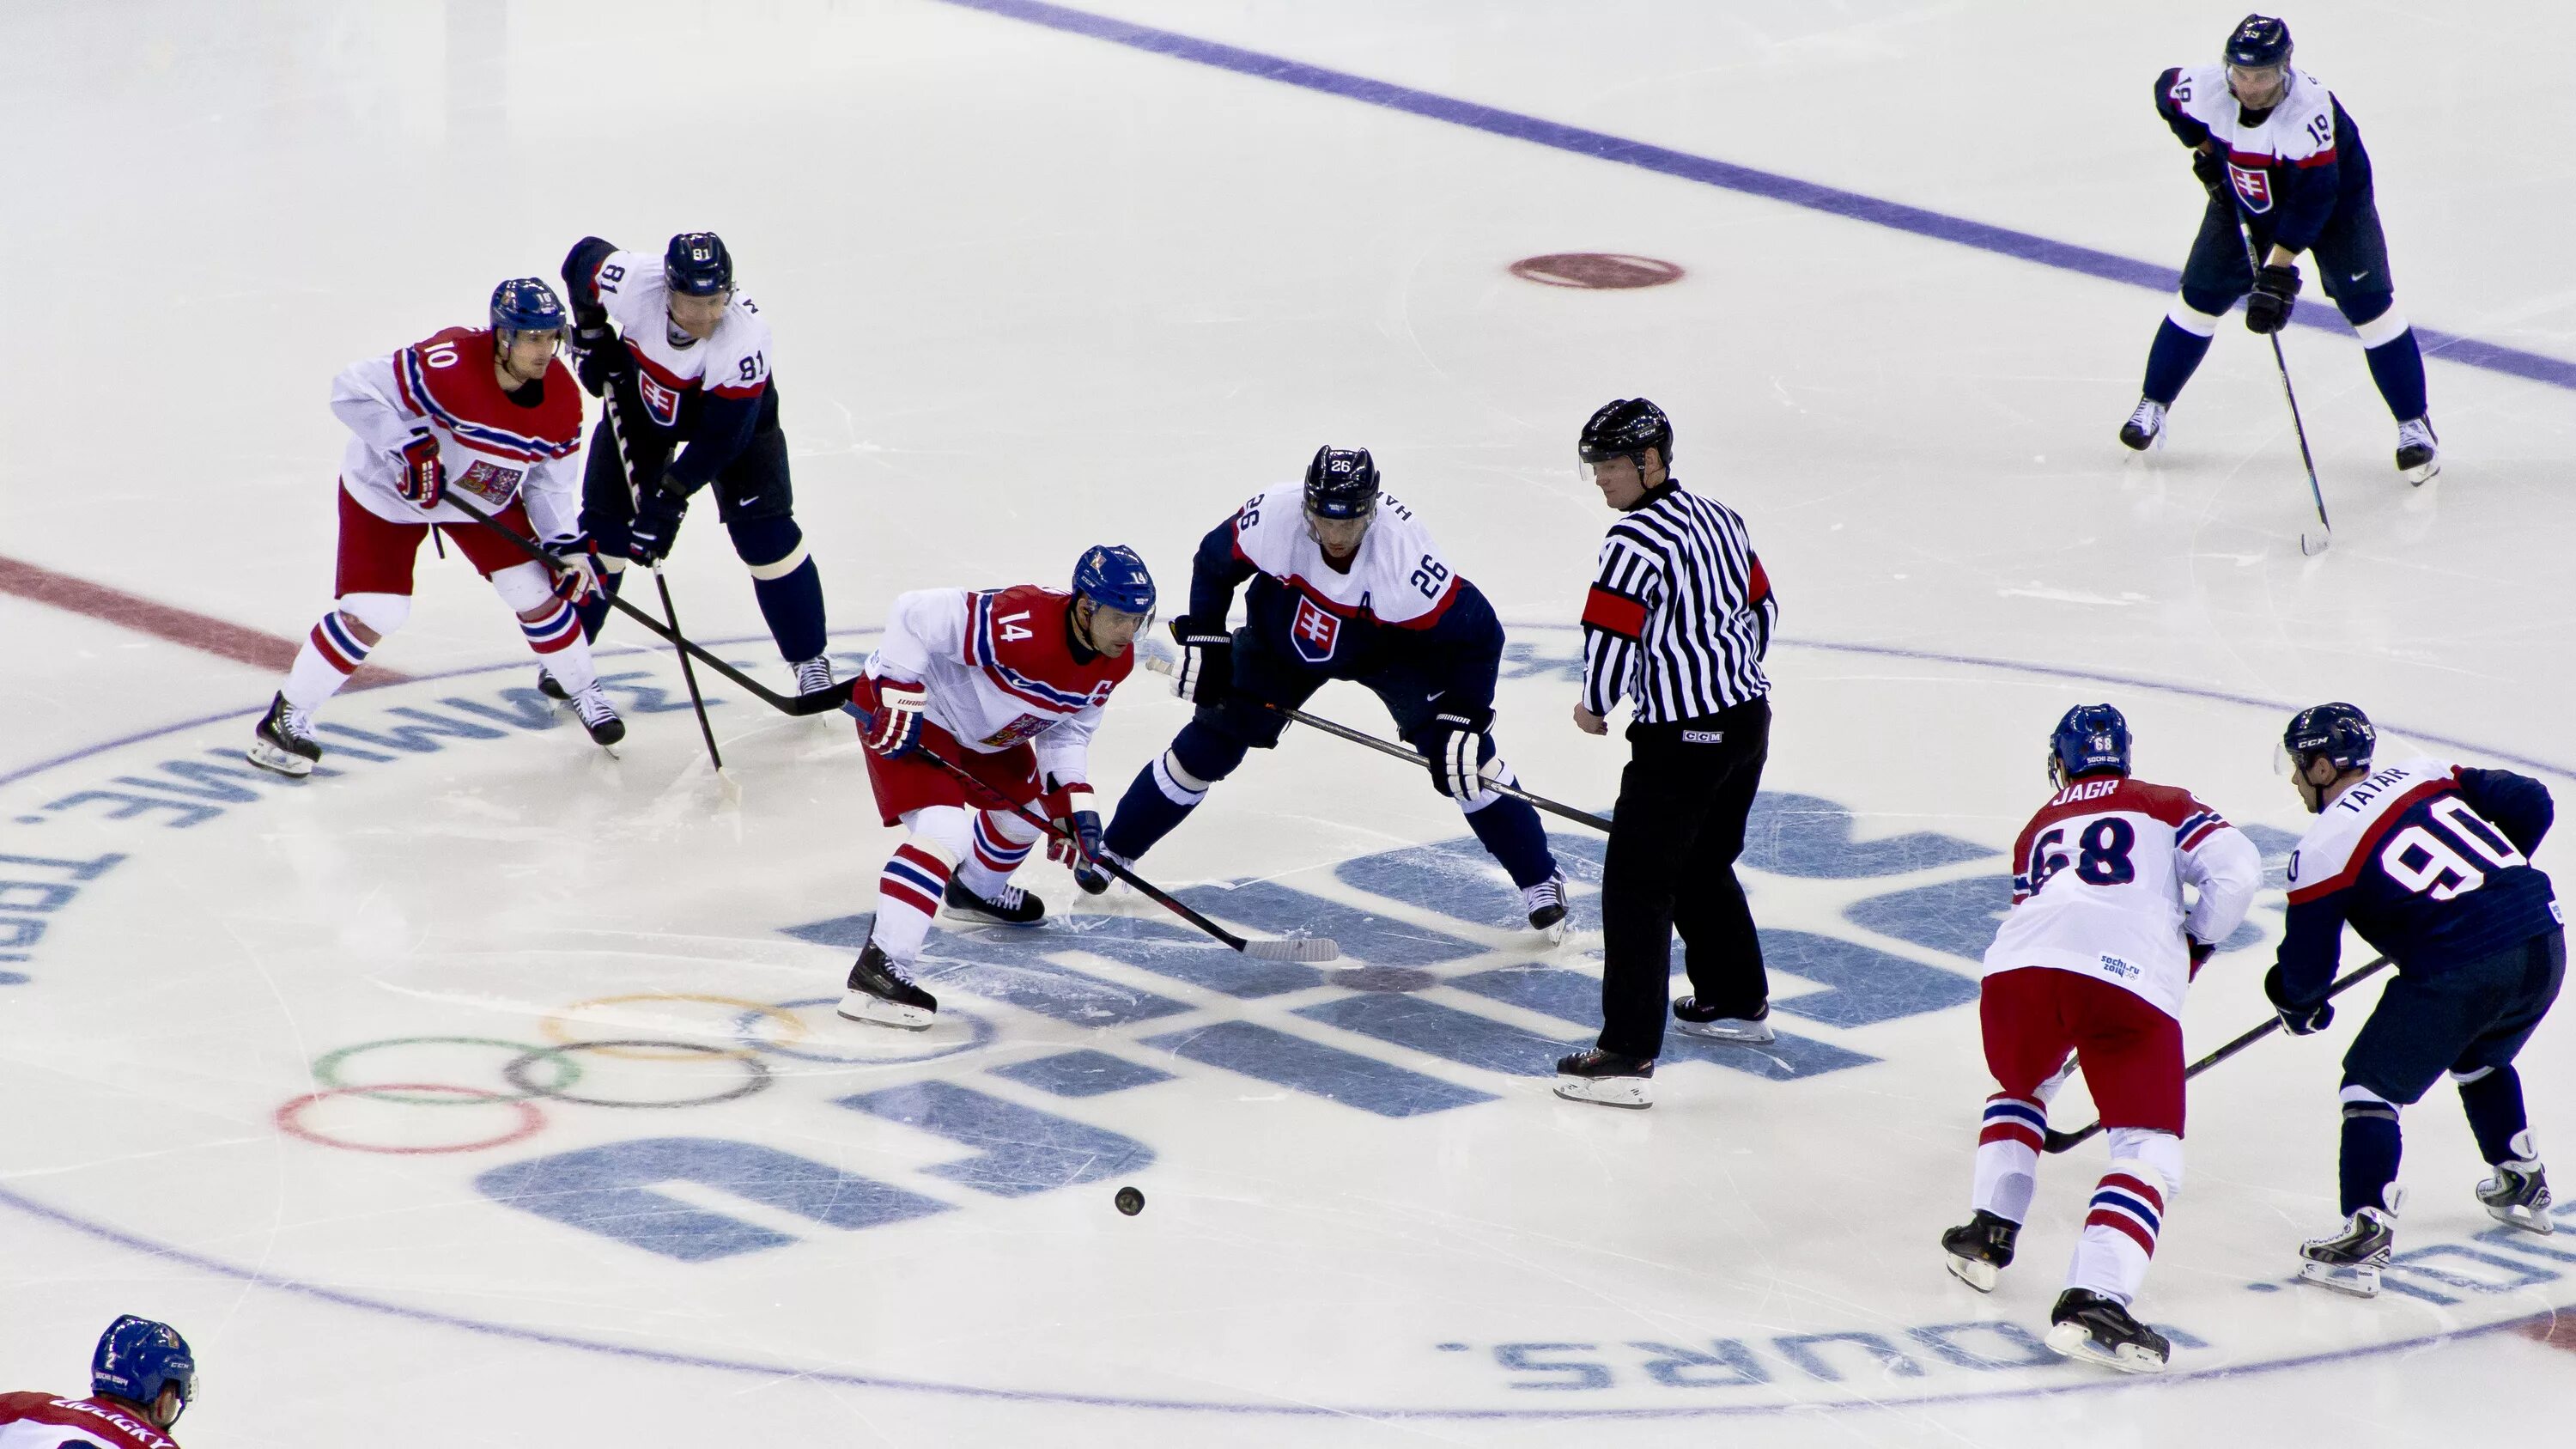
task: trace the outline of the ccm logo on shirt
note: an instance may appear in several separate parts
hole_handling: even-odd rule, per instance
[[[1723,731],[1697,730],[1686,730],[1681,733],[1684,743],[1699,744],[1713,744],[1722,743],[1724,738]]]

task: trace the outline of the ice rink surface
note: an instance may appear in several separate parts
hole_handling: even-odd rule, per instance
[[[190,1446],[718,1443],[1174,1445],[2447,1443],[2558,1432],[2576,1408],[2575,1236],[2506,1236],[2471,1198],[2480,1163],[2447,1085],[2409,1112],[2400,1270],[2370,1303],[2289,1285],[2297,1240],[2332,1225],[2337,1058],[2375,987],[2321,1040],[2267,1042],[2194,1084],[2188,1173],[2139,1308],[2181,1346],[2151,1385],[2056,1361],[2037,1345],[2102,1149],[2050,1160],[2018,1265],[1982,1300],[1940,1270],[1937,1233],[1962,1218],[1981,1096],[1973,981],[2058,712],[2108,697],[2136,723],[2141,775],[2194,788],[2280,856],[2305,819],[2269,756],[2292,706],[2348,697],[2407,744],[2575,788],[2567,461],[2576,451],[2576,300],[2550,259],[2576,223],[2564,6],[2308,3],[2287,18],[2369,141],[2403,309],[2426,331],[2444,474],[2410,490],[2353,339],[2306,326],[2284,336],[2336,530],[2322,559],[2268,348],[2229,321],[2153,456],[2114,443],[2201,198],[2148,98],[2157,71],[2214,56],[2233,4],[1463,4],[907,1],[21,4],[0,15],[12,333],[0,395],[0,608],[0,1389],[75,1389],[94,1334],[128,1310],[180,1326],[207,1370]],[[1327,442],[1362,445],[1513,628],[1496,735],[1533,789],[1606,809],[1625,751],[1571,728],[1573,624],[1606,513],[1571,468],[1574,430],[1601,400],[1643,392],[1675,417],[1678,477],[1743,512],[1785,604],[1768,794],[1745,862],[1785,1033],[1771,1051],[1673,1045],[1648,1114],[1556,1101],[1547,1063],[1596,1025],[1597,918],[1551,953],[1420,772],[1304,730],[1243,768],[1147,867],[1239,929],[1336,935],[1343,967],[1261,966],[1204,944],[1134,896],[1091,901],[1043,861],[1023,872],[1060,918],[1037,932],[943,931],[927,972],[952,1010],[922,1038],[845,1024],[830,1012],[887,850],[846,720],[792,721],[717,689],[729,783],[707,769],[669,655],[620,622],[602,640],[634,733],[612,761],[537,701],[511,621],[461,561],[425,562],[414,620],[373,661],[407,678],[321,710],[336,776],[288,786],[234,767],[283,651],[329,603],[337,368],[464,322],[503,275],[548,274],[585,232],[639,247],[714,227],[768,314],[798,497],[847,673],[903,590],[1061,580],[1083,544],[1133,543],[1177,600],[1197,536]],[[700,518],[670,566],[691,630],[783,686],[740,565]],[[2281,896],[2269,891],[2187,1009],[2194,1055],[2255,1023]],[[1113,702],[1093,774],[1114,795],[1186,717],[1145,675]],[[2523,1061],[2543,1152],[2576,1141],[2576,1028],[2551,1020]],[[1572,251],[1656,259],[1681,279],[1631,291],[1549,286],[1511,264]],[[1316,710],[1382,732],[1376,702],[1334,685]],[[1595,881],[1598,843],[1559,821],[1564,856]]]

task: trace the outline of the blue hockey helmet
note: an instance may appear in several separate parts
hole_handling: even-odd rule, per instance
[[[1134,614],[1151,614],[1156,607],[1157,591],[1142,557],[1128,546],[1096,545],[1085,551],[1075,566],[1071,580],[1073,593],[1100,606]]]
[[[562,331],[568,327],[567,314],[556,292],[543,280],[534,276],[506,280],[497,285],[490,297],[489,316],[492,330],[505,340],[511,334],[534,331]]]
[[[155,1405],[166,1388],[177,1390],[182,1408],[196,1397],[196,1368],[189,1346],[176,1330],[165,1324],[130,1314],[119,1317],[101,1336],[92,1359],[92,1392],[106,1394],[145,1408]]]
[[[2258,14],[2248,14],[2232,31],[2223,50],[2224,61],[2228,66],[2246,69],[2258,69],[2287,66],[2293,53],[2293,44],[2285,20]]]
[[[1586,421],[1578,440],[1578,459],[1590,465],[1619,457],[1629,457],[1643,471],[1643,452],[1653,447],[1667,470],[1671,464],[1672,428],[1666,413],[1648,399],[1641,398],[1616,399],[1602,406]]]
[[[2376,730],[2360,708],[2345,702],[2329,702],[2304,709],[2294,716],[2285,731],[2281,744],[2295,771],[2303,773],[2312,759],[2327,758],[2340,772],[2368,768],[2375,754]]]
[[[720,238],[712,232],[675,234],[669,241],[664,260],[666,285],[673,293],[697,297],[715,296],[729,291],[733,284],[733,268],[729,253]]]
[[[2126,775],[2130,772],[2131,736],[2123,714],[2111,704],[2076,705],[2061,717],[2050,738],[2049,768],[2052,779],[2061,786],[2078,778],[2105,771]]]
[[[1346,449],[1326,445],[1317,449],[1306,470],[1303,483],[1305,512],[1318,518],[1345,519],[1366,517],[1374,513],[1379,491],[1379,474],[1371,455],[1366,448]]]

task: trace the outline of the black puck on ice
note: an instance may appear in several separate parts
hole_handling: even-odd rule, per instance
[[[1113,1198],[1114,1205],[1120,1213],[1131,1217],[1141,1213],[1145,1204],[1144,1196],[1140,1190],[1131,1185],[1120,1187]]]

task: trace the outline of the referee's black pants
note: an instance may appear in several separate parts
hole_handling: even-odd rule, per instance
[[[1631,759],[1623,774],[1605,858],[1601,907],[1605,937],[1601,1050],[1650,1059],[1660,1054],[1670,1002],[1671,937],[1677,927],[1685,945],[1685,964],[1694,996],[1728,1016],[1752,1017],[1767,1004],[1768,984],[1755,924],[1734,869],[1765,763],[1771,714],[1767,698],[1757,698],[1710,716],[1678,723],[1629,725]]]

